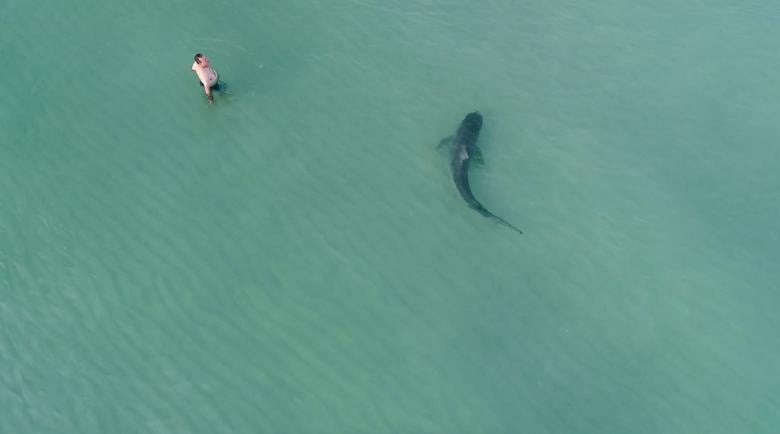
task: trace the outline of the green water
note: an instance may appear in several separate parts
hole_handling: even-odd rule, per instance
[[[779,8],[769,1],[689,3],[636,1],[591,3],[494,0],[479,2],[292,1],[276,3],[199,1],[75,2],[0,0],[0,52],[5,86],[0,94],[0,433],[772,433],[780,424],[780,345],[778,243],[780,148]],[[449,178],[446,156],[433,148],[476,108],[486,117],[480,143],[486,164],[471,171],[472,190],[487,208],[525,231],[521,236],[482,217],[463,204]],[[230,89],[209,108],[190,68],[194,52],[206,53]]]

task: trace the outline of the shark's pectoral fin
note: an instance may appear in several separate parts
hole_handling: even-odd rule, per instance
[[[441,140],[439,144],[437,145],[436,149],[439,149],[445,146],[449,146],[453,141],[454,140],[454,136],[450,136]]]
[[[475,146],[472,147],[472,148],[468,150],[468,153],[471,161],[482,165],[484,162],[483,157],[480,150]]]
[[[485,164],[485,160],[483,159],[482,158],[482,152],[479,151],[479,149],[475,148],[468,153],[471,155],[471,161],[472,161],[478,164]]]

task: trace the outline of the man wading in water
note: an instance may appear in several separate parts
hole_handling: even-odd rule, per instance
[[[213,103],[213,95],[212,90],[220,91],[217,72],[212,68],[210,67],[208,58],[204,55],[198,52],[194,57],[195,61],[192,66],[192,70],[195,72],[199,80],[199,85],[203,87],[208,99],[209,104]]]

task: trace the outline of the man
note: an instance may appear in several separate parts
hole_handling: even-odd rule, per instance
[[[194,57],[195,61],[192,66],[192,69],[198,77],[200,86],[202,86],[208,98],[209,104],[213,103],[213,95],[212,90],[220,91],[218,80],[218,74],[214,69],[210,67],[208,58],[204,55],[198,52]]]

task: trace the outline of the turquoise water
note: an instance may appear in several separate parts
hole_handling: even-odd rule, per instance
[[[778,215],[780,113],[779,8],[766,1],[693,3],[653,2],[407,2],[291,1],[282,3],[177,1],[120,3],[0,0],[0,50],[6,86],[0,94],[0,433],[771,433],[780,425],[780,355]],[[450,181],[446,156],[433,147],[475,108],[486,117],[480,141],[486,164],[471,172],[473,191],[487,208],[524,230],[522,237],[468,210]],[[190,68],[194,52],[205,52],[230,88],[209,108]]]

